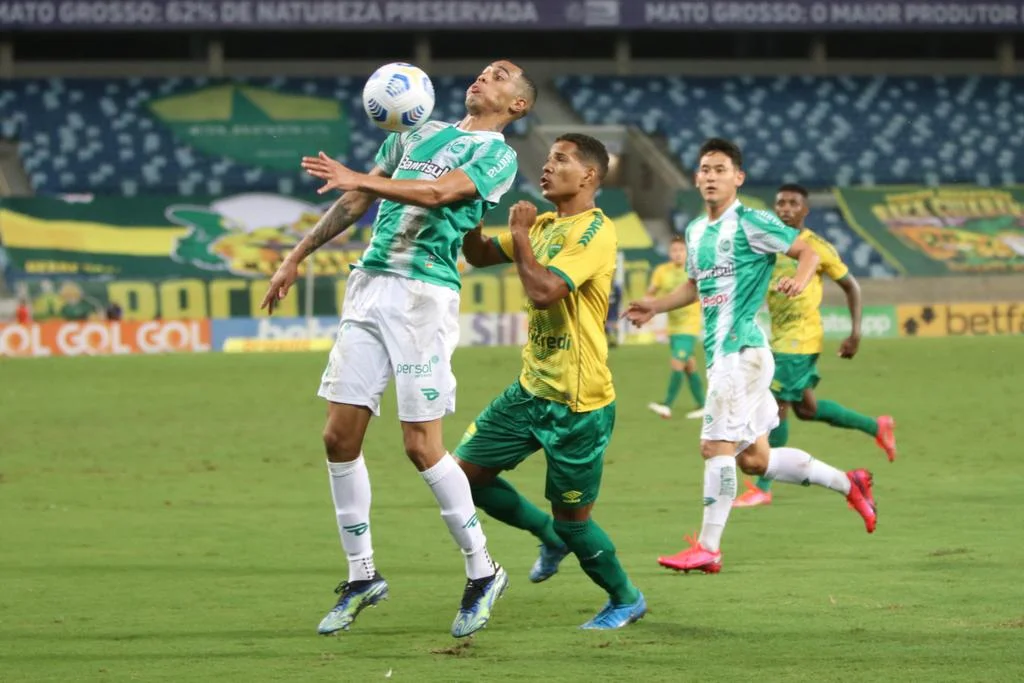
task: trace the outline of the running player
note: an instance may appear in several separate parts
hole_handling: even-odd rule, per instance
[[[617,251],[616,227],[595,205],[594,196],[608,168],[608,153],[599,141],[586,135],[566,134],[553,143],[540,183],[544,195],[557,209],[537,217],[534,205],[520,201],[510,212],[509,231],[487,241],[478,230],[468,236],[463,249],[469,263],[479,267],[514,261],[528,298],[529,340],[522,350],[522,375],[489,404],[470,426],[455,453],[473,485],[474,502],[493,518],[534,534],[541,540],[540,556],[530,573],[531,582],[542,582],[555,574],[562,559],[573,551],[585,573],[610,596],[608,602],[583,629],[618,629],[643,617],[646,601],[621,568],[613,542],[589,515],[599,492],[605,451],[611,438],[615,417],[615,393],[607,360],[608,350],[604,328]],[[500,475],[543,448],[547,460],[546,495],[551,504],[553,517],[537,508]]]
[[[670,363],[671,371],[666,397],[662,403],[650,403],[647,408],[666,419],[671,418],[673,405],[685,379],[696,404],[696,409],[686,414],[688,419],[698,419],[704,416],[704,389],[701,377],[698,372],[695,353],[701,322],[700,306],[696,304],[668,312],[668,329],[671,357]],[[660,265],[654,270],[647,293],[648,298],[667,294],[675,290],[687,280],[685,239],[681,236],[675,236],[669,248],[670,261]]]
[[[833,246],[825,239],[806,227],[805,220],[809,212],[808,191],[798,184],[786,184],[779,188],[775,201],[775,214],[787,225],[798,230],[801,238],[818,253],[821,264],[804,293],[791,299],[777,291],[776,283],[784,277],[792,277],[797,265],[792,259],[780,256],[774,269],[768,295],[768,305],[771,318],[771,346],[775,362],[775,372],[772,389],[780,408],[780,424],[769,435],[769,446],[782,447],[788,443],[788,414],[791,406],[799,419],[824,422],[833,426],[862,431],[872,437],[892,462],[896,457],[895,423],[891,416],[871,417],[858,413],[832,401],[816,399],[814,390],[820,380],[816,362],[823,349],[824,330],[820,310],[823,274],[839,285],[845,293],[852,323],[851,333],[840,345],[838,356],[851,360],[859,350],[862,310],[859,284]],[[771,480],[763,476],[757,478],[755,487],[747,483],[747,491],[736,499],[734,507],[749,507],[772,503]]]
[[[450,533],[465,556],[467,583],[451,632],[456,637],[467,636],[486,625],[493,603],[507,587],[507,573],[489,557],[467,478],[442,443],[442,418],[454,411],[456,382],[449,363],[459,335],[459,274],[455,258],[463,238],[511,187],[517,171],[516,155],[499,132],[511,122],[526,115],[536,99],[536,87],[516,64],[499,60],[486,67],[466,92],[467,116],[456,125],[431,121],[412,131],[388,136],[377,154],[374,168],[367,174],[356,173],[322,153],[301,163],[308,173],[327,182],[319,192],[335,189],[346,191],[288,257],[273,277],[262,306],[271,310],[296,280],[299,262],[354,223],[378,196],[382,200],[370,243],[349,278],[337,338],[321,380],[319,395],[328,402],[328,415],[323,437],[338,528],[349,565],[348,580],[339,584],[337,604],[318,625],[322,635],[348,628],[361,610],[387,597],[389,586],[375,567],[370,522],[371,487],[362,451],[370,416],[379,415],[380,397],[394,377],[405,451],[435,495]]]
[[[778,407],[770,389],[774,367],[766,336],[754,319],[765,298],[778,253],[797,260],[796,272],[777,281],[778,292],[791,297],[798,296],[812,280],[819,262],[817,252],[769,212],[751,210],[738,202],[737,193],[744,180],[741,150],[731,142],[712,138],[701,147],[696,183],[705,202],[706,214],[691,222],[686,231],[689,279],[668,296],[631,303],[625,315],[636,325],[646,324],[654,315],[691,304],[701,297],[709,389],[701,438],[701,452],[705,460],[703,525],[699,538],[691,540],[689,549],[658,560],[661,565],[678,570],[718,573],[722,562],[720,542],[736,493],[736,465],[744,472],[795,484],[818,485],[840,492],[863,518],[868,534],[874,531],[877,520],[869,473],[862,469],[844,473],[795,448],[769,448],[768,433],[778,425]]]

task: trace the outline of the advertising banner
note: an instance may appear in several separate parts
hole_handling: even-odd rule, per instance
[[[15,291],[29,299],[36,320],[89,320],[103,318],[106,307],[117,303],[126,320],[256,318],[269,280],[287,254],[319,218],[328,205],[324,200],[265,193],[248,193],[224,197],[191,198],[186,202],[171,198],[99,198],[79,203],[49,197],[0,200],[0,241],[7,250],[8,276]],[[281,302],[280,315],[297,316],[305,312],[307,268],[313,268],[313,316],[336,316],[342,305],[349,266],[360,258],[370,238],[376,206],[357,225],[306,259],[291,295]],[[621,190],[603,190],[597,201],[615,223],[620,249],[624,252],[628,299],[642,296],[652,264],[664,258],[655,253],[649,234]],[[511,313],[523,310],[523,291],[513,266],[476,270],[463,264],[462,312],[467,313]],[[509,207],[521,198],[535,201],[542,212],[550,208],[545,202],[523,192],[512,192],[485,218],[485,230],[490,236],[504,229]]]
[[[966,275],[1016,273],[1024,272],[1024,185],[996,189],[968,186],[950,186],[935,188],[916,187],[861,189],[836,189],[835,194],[847,222],[875,247],[901,273],[912,276]]]
[[[899,335],[906,337],[938,337],[1024,335],[1024,299],[1018,302],[933,304],[923,305],[902,305],[896,307]]]
[[[49,322],[26,325],[0,324],[0,357],[30,357],[147,354],[188,352],[205,352],[210,350],[210,326],[207,320],[179,320],[175,321],[119,322],[90,321],[80,322]]]
[[[694,1],[666,0],[0,0],[0,31],[96,29],[169,30],[317,29],[371,30],[434,29],[539,30],[561,31],[618,28],[638,30],[774,30],[797,31],[844,30],[935,30],[1012,31],[1024,25],[1020,4],[1012,1],[964,0],[931,1],[927,0],[716,0]]]

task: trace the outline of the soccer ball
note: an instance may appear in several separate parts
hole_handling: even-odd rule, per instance
[[[374,124],[384,130],[392,132],[402,132],[410,130],[427,121],[434,108],[435,100],[434,88],[428,75],[416,66],[406,63],[391,63],[380,67],[368,79],[363,90],[363,100],[364,110]]]

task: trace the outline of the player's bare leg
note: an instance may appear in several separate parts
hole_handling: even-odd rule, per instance
[[[368,472],[362,453],[362,446],[372,413],[367,407],[329,402],[323,440],[327,456],[332,494],[341,541],[348,560],[349,570],[348,580],[341,582],[335,591],[339,595],[336,605],[324,618],[318,627],[318,632],[325,635],[348,629],[359,613],[368,606],[373,606],[388,597],[388,585],[375,568],[369,517],[371,502],[371,490]]]
[[[555,531],[553,517],[539,508],[519,493],[509,481],[500,476],[502,469],[485,467],[462,460],[457,457],[457,461],[469,479],[475,504],[491,517],[508,525],[532,533],[540,542],[540,555],[529,573],[529,580],[534,583],[541,583],[558,573],[560,562],[571,552]]]
[[[771,488],[773,481],[763,476],[758,476],[752,485],[748,479],[745,483],[747,490],[736,498],[733,507],[753,507],[771,504],[772,500]],[[768,441],[771,448],[784,447],[788,442],[789,425],[788,420],[791,404],[786,401],[778,400],[779,412],[779,425],[769,433]]]
[[[423,422],[401,422],[406,453],[434,494],[452,538],[462,551],[465,561],[467,581],[460,607],[452,626],[452,635],[456,637],[467,636],[483,628],[489,622],[492,606],[507,588],[508,580],[505,570],[491,560],[486,547],[486,538],[476,512],[469,480],[455,459],[443,446],[442,419]]]

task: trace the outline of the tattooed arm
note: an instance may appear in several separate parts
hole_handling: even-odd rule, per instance
[[[308,256],[343,232],[364,215],[375,198],[373,194],[357,191],[349,191],[344,194],[331,206],[282,263],[273,277],[267,292],[261,304],[261,309],[265,308],[272,314],[277,302],[285,297],[298,276],[298,266]],[[379,176],[387,176],[381,168],[375,167],[368,175]]]

